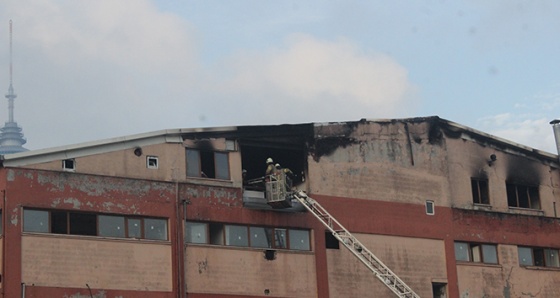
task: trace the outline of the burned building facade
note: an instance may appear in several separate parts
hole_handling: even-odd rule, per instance
[[[437,117],[289,125],[228,127],[168,130],[57,148],[4,155],[0,171],[2,242],[1,290],[3,297],[184,297],[196,298],[245,297],[390,297],[394,294],[297,200],[287,196],[288,205],[271,207],[267,198],[266,160],[270,158],[292,172],[290,190],[303,191],[325,208],[420,297],[560,297],[560,228],[556,203],[560,198],[560,174],[558,156],[507,141]]]

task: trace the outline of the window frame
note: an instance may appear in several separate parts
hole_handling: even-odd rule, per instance
[[[481,178],[471,177],[471,187],[473,203],[476,204],[486,205],[490,205],[489,183],[488,179],[485,178]]]
[[[454,244],[455,258],[456,262],[464,262],[480,264],[493,265],[499,265],[499,258],[496,244],[486,243],[479,243],[460,241],[455,241]],[[462,246],[466,247],[466,255],[467,259],[460,258],[458,251],[458,246]],[[487,256],[486,257],[485,248],[493,248],[493,257]]]
[[[149,169],[158,169],[159,167],[159,161],[157,156],[149,155],[147,156],[146,157],[146,167]]]
[[[530,267],[553,268],[560,268],[560,249],[554,248],[538,247],[522,246],[518,246],[518,258],[519,266],[524,267]],[[524,253],[530,253],[526,257],[530,257],[530,261],[523,261],[521,253],[519,252],[523,250],[527,252]],[[550,264],[550,259],[546,256],[551,252],[555,252],[555,257],[554,264]]]
[[[206,222],[184,220],[185,226],[184,243],[188,245],[194,244],[197,245],[212,245],[234,247],[242,247],[258,249],[278,249],[296,251],[312,251],[311,234],[311,230],[302,228],[267,227],[267,226],[248,225],[235,223],[228,223]],[[188,224],[204,225],[206,236],[205,241],[198,242],[188,241],[193,238],[188,236]],[[234,243],[228,237],[228,227],[243,227],[246,233],[243,233],[246,237],[247,242],[242,244]],[[290,234],[295,232],[303,232],[307,233],[306,250],[295,246],[295,243],[291,243]],[[263,231],[256,234],[267,237],[265,246],[260,238],[257,245],[257,241],[252,241],[257,231]]]
[[[72,172],[76,170],[76,162],[74,158],[71,158],[67,159],[63,159],[62,162],[62,169],[65,171],[70,171]]]
[[[192,148],[186,148],[186,160],[187,164],[186,167],[187,177],[188,177],[223,180],[231,180],[231,172],[229,151],[209,150],[203,150]],[[203,171],[207,168],[207,172]]]
[[[518,208],[536,210],[541,210],[541,206],[539,188],[538,186],[525,185],[523,184],[512,182],[506,182],[506,192],[508,207],[513,208]],[[515,205],[512,204],[515,198]],[[525,197],[527,202],[522,201],[520,200],[525,200]],[[512,193],[513,190],[516,193]],[[532,198],[531,193],[533,196]]]
[[[169,241],[169,222],[167,218],[157,217],[150,217],[130,216],[119,214],[110,214],[90,212],[76,212],[71,210],[49,209],[23,208],[23,219],[22,232],[27,233],[38,233],[77,236],[84,236],[119,239],[132,239],[164,241]],[[100,227],[100,217],[120,217],[124,219],[124,236],[102,235]],[[43,212],[47,214],[46,226],[47,224],[46,231],[29,230],[26,228],[27,212]],[[145,229],[145,220],[160,220],[165,222],[165,239],[155,239],[146,236]],[[72,228],[72,214],[76,220],[76,216],[95,217],[95,236],[91,233],[80,233],[76,232],[84,229],[83,226],[80,230],[78,227]],[[139,220],[140,228],[140,238],[136,237],[131,237],[128,223],[132,220]],[[66,224],[60,224],[55,232],[54,230],[53,213],[55,213],[64,218]],[[85,228],[90,229],[93,227],[90,226]],[[92,224],[91,219],[88,225]],[[64,221],[60,221],[59,223],[63,223]]]

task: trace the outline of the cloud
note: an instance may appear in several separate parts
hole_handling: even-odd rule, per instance
[[[181,95],[191,85],[196,84],[194,79],[199,71],[197,60],[197,37],[189,23],[175,15],[159,12],[151,2],[142,0],[104,1],[55,1],[39,0],[27,3],[23,1],[8,1],[0,4],[0,30],[7,32],[8,19],[12,19],[14,24],[14,87],[18,93],[15,116],[28,140],[28,148],[35,149],[147,131],[162,129],[170,113],[183,107]],[[0,50],[0,65],[8,65],[7,42]],[[8,78],[0,75],[0,80],[7,90]]]
[[[30,150],[169,128],[184,127],[352,120],[377,117],[395,117],[413,112],[416,88],[409,80],[406,68],[389,56],[372,51],[366,52],[348,39],[322,40],[305,34],[292,34],[281,43],[259,50],[232,49],[230,56],[209,66],[201,64],[203,47],[200,29],[176,15],[160,11],[149,0],[95,1],[68,1],[37,0],[32,2],[8,1],[0,3],[0,31],[10,18],[14,20],[14,86],[17,93],[15,119],[23,128]],[[0,48],[0,66],[8,60],[7,47]],[[0,87],[8,88],[8,77],[0,72]],[[8,115],[0,114],[0,120]]]
[[[411,100],[417,88],[410,82],[406,68],[387,55],[373,52],[366,53],[350,41],[345,39],[330,41],[321,40],[308,35],[296,34],[288,37],[283,45],[271,48],[262,52],[247,52],[239,53],[218,66],[225,72],[221,89],[225,94],[236,94],[257,105],[264,103],[274,111],[292,120],[298,121],[355,120],[365,117],[385,117],[389,115],[402,115],[413,110],[414,104]],[[265,110],[266,115],[274,117]]]
[[[520,115],[509,113],[485,117],[478,120],[478,124],[482,130],[496,136],[521,144],[542,150],[552,153],[557,154],[556,149],[554,136],[552,128],[550,124],[550,119],[542,118],[534,118],[534,115]]]

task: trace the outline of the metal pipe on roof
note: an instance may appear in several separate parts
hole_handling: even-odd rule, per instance
[[[557,152],[559,155],[560,157],[560,119],[556,119],[550,122],[550,123],[553,127],[554,134],[557,148]]]

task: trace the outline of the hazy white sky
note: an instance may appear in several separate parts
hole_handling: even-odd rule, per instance
[[[560,0],[527,1],[507,0],[483,1],[445,1],[441,0],[403,1],[210,1],[98,0],[94,1],[58,0],[1,0],[0,5],[0,90],[6,94],[9,84],[9,19],[13,20],[14,86],[16,92],[15,119],[22,127],[28,141],[25,148],[38,149],[164,129],[235,125],[353,121],[361,119],[437,116],[532,147],[556,153],[550,121],[560,116]],[[0,124],[8,119],[6,99],[0,102]]]

